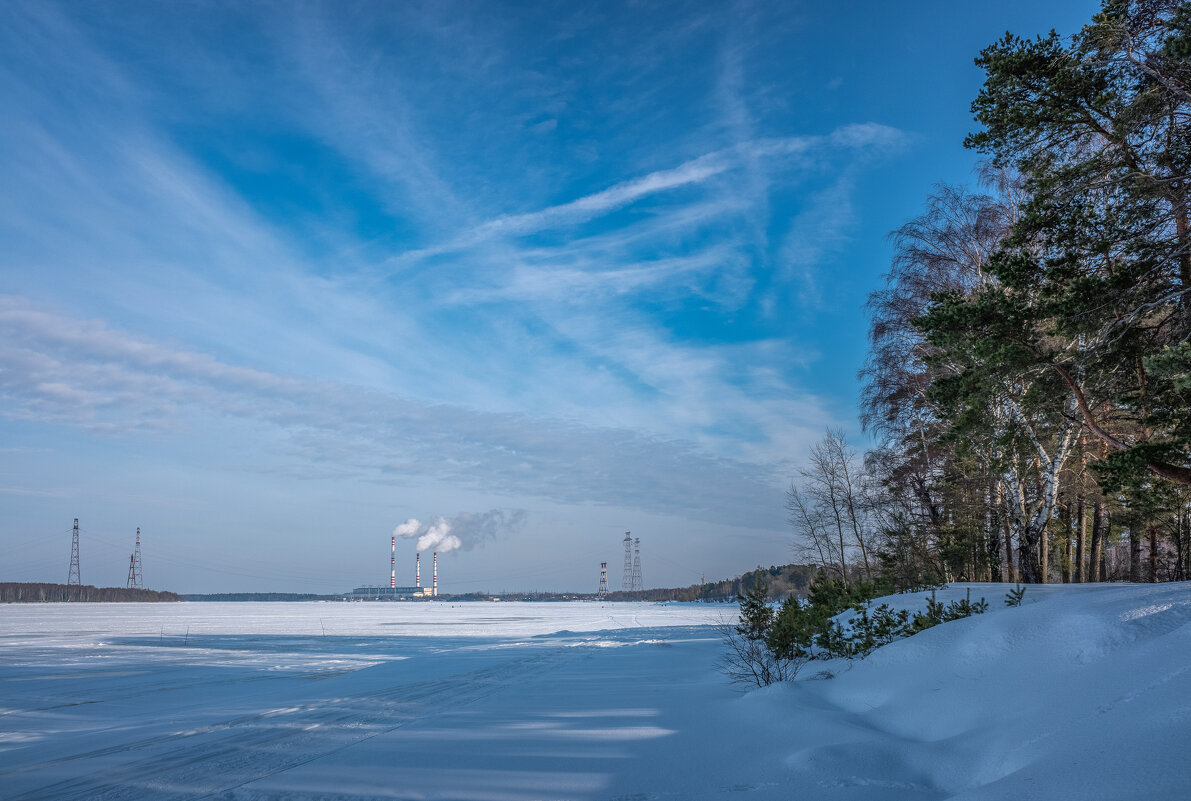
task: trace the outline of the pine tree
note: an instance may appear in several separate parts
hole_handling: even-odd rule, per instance
[[[982,52],[976,63],[986,71],[985,85],[971,108],[984,129],[968,137],[966,144],[1022,171],[1030,194],[1010,240],[991,266],[1005,291],[985,302],[982,333],[1001,345],[998,367],[1030,371],[1070,390],[1078,417],[1089,432],[1107,445],[1110,452],[1096,470],[1111,486],[1140,481],[1145,473],[1191,487],[1191,441],[1184,420],[1186,403],[1177,386],[1191,356],[1185,345],[1191,327],[1191,170],[1191,12],[1178,0],[1107,0],[1101,13],[1066,45],[1056,33],[1030,41],[1009,35]],[[988,319],[990,313],[1004,315],[1003,326]]]
[[[753,582],[744,595],[739,598],[739,621],[735,627],[737,634],[751,642],[762,642],[766,640],[773,622],[774,611],[768,602],[768,582],[759,580]]]

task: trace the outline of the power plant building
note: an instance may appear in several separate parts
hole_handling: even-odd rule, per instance
[[[381,600],[406,600],[415,598],[432,597],[431,589],[417,586],[411,587],[381,586],[367,586],[354,588],[349,596],[354,599]]]
[[[396,587],[396,539],[394,535],[391,539],[390,580],[389,586],[364,586],[353,589],[346,597],[355,600],[407,600],[433,597],[438,595],[437,566],[437,551],[433,556],[433,585],[429,588],[420,585],[420,553],[416,554],[415,572],[416,576],[416,586]]]

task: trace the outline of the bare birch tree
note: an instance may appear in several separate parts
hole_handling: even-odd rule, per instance
[[[829,429],[824,438],[811,448],[807,468],[800,471],[801,486],[794,484],[788,494],[787,507],[791,514],[790,520],[798,535],[796,548],[818,555],[820,565],[837,571],[844,582],[849,580],[848,561],[856,557],[865,580],[871,580],[873,573],[869,504],[866,499],[866,475],[856,452],[848,445],[843,431]]]

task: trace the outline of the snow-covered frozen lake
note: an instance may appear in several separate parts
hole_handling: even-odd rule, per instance
[[[701,726],[681,705],[670,708],[676,697],[731,699],[734,695],[714,670],[716,624],[735,613],[729,605],[502,603],[239,603],[7,605],[0,608],[0,798],[118,799],[275,798],[303,799],[422,798],[461,799],[599,798],[630,794],[640,776],[656,771],[652,743]]]
[[[715,667],[720,654],[716,624],[735,613],[732,606],[566,603],[0,605],[0,799],[187,799],[363,801],[367,799],[453,799],[459,801],[696,801],[700,799],[864,801],[1068,799],[1108,801],[1191,798],[1191,583],[1030,587],[1021,608],[1005,608],[1002,585],[974,585],[971,597],[988,597],[989,613],[938,626],[853,663],[813,663],[793,682],[746,693],[727,684]],[[922,595],[894,597],[897,607],[921,608]],[[963,586],[940,592],[941,601],[963,596]]]

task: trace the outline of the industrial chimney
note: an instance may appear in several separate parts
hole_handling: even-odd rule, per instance
[[[432,596],[437,597],[437,552],[434,552],[433,557],[433,575]]]
[[[394,590],[396,586],[395,579],[395,534],[392,538],[391,565],[391,582],[390,586]]]
[[[420,575],[420,553],[416,553],[416,571],[415,586],[421,588]]]

